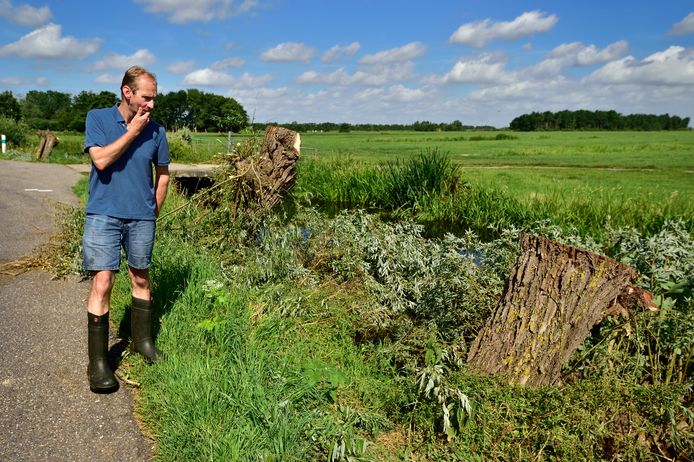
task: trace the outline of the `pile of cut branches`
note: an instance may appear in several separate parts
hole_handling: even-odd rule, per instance
[[[269,126],[266,130],[264,139],[258,156],[254,149],[238,149],[231,153],[228,159],[227,170],[228,177],[233,183],[233,208],[236,215],[240,210],[255,216],[275,207],[294,185],[296,178],[296,165],[300,156],[300,134],[282,127]]]

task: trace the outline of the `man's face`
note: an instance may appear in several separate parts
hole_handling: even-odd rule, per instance
[[[133,92],[128,86],[124,87],[124,95],[129,98],[129,107],[131,111],[136,112],[141,108],[145,109],[148,112],[154,108],[154,102],[157,92],[157,88],[152,79],[142,75],[138,80],[138,86],[137,90]]]

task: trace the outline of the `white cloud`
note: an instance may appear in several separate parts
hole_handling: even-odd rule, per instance
[[[694,33],[694,12],[687,15],[684,19],[672,26],[669,33],[675,35],[681,35],[690,34]]]
[[[119,55],[111,53],[107,53],[103,59],[96,62],[91,66],[91,70],[99,71],[111,69],[125,70],[134,65],[146,67],[156,61],[156,57],[147,49],[140,49],[131,55]]]
[[[261,55],[261,59],[268,62],[302,62],[306,63],[315,55],[315,50],[302,43],[290,42],[286,42],[280,44],[275,47],[265,51]]]
[[[560,45],[553,50],[548,55],[549,58],[555,58],[569,63],[575,66],[588,66],[610,62],[622,56],[628,51],[629,47],[628,43],[623,40],[611,44],[601,50],[594,45],[585,46],[580,42],[576,42]]]
[[[9,86],[20,86],[24,85],[37,86],[44,86],[48,84],[48,79],[44,77],[40,77],[29,79],[23,77],[9,76],[0,77],[0,85]]]
[[[401,47],[386,50],[373,54],[365,56],[359,61],[364,64],[386,64],[411,60],[423,55],[426,51],[426,47],[420,42],[412,42]]]
[[[93,81],[95,83],[100,83],[119,86],[122,80],[122,76],[107,73],[103,73],[94,78]]]
[[[325,52],[321,59],[322,62],[327,63],[335,61],[341,59],[343,56],[348,58],[352,58],[361,47],[358,42],[352,42],[351,44],[344,46],[335,45]]]
[[[26,83],[25,79],[24,79],[20,77],[10,76],[0,77],[0,85],[15,86],[17,86],[22,85]]]
[[[235,99],[240,102],[243,106],[255,107],[259,104],[264,104],[270,107],[277,104],[277,100],[283,98],[289,93],[289,89],[286,87],[275,88],[259,87],[255,88],[241,87],[234,87],[227,92],[226,95]]]
[[[403,85],[395,85],[387,88],[369,88],[356,93],[353,97],[359,101],[367,102],[375,100],[379,100],[383,102],[398,102],[407,103],[421,101],[431,96],[431,90],[427,88],[410,88]]]
[[[499,55],[484,54],[476,58],[458,61],[454,66],[443,78],[443,83],[460,83],[465,84],[488,83],[503,83],[512,81],[514,77],[512,73],[505,72],[505,63]]]
[[[71,59],[75,58],[82,59],[96,52],[100,46],[101,40],[96,38],[82,41],[70,36],[66,37],[61,36],[61,26],[50,22],[49,24],[33,31],[22,37],[16,42],[4,46],[0,48],[0,56],[15,56],[23,58],[48,59]]]
[[[169,21],[176,23],[184,23],[196,21],[208,22],[214,19],[218,20],[222,20],[245,13],[255,8],[258,4],[257,0],[246,0],[238,5],[232,0],[135,0],[136,3],[144,4],[147,12],[154,13],[160,13],[166,15]]]
[[[254,76],[246,72],[242,76],[238,77],[208,68],[194,71],[185,76],[182,82],[185,85],[195,85],[206,86],[225,87],[248,88],[261,87],[273,79],[272,76],[267,74],[258,76]]]
[[[375,66],[370,66],[366,69],[358,70],[351,74],[341,68],[329,73],[321,73],[313,71],[307,71],[300,75],[296,80],[297,83],[306,84],[324,84],[340,86],[358,85],[375,86],[385,85],[394,82],[404,81],[413,78],[413,63],[409,62],[397,63],[391,65]]]
[[[46,6],[37,8],[24,4],[15,7],[10,0],[0,0],[0,17],[4,17],[15,23],[28,27],[36,27],[48,23],[52,18],[52,13],[49,7]]]
[[[186,61],[179,61],[171,63],[166,69],[170,72],[176,75],[181,75],[190,73],[193,69],[195,64],[195,60],[188,60]]]
[[[242,67],[245,63],[244,59],[237,57],[230,57],[214,62],[210,67],[211,69],[216,70],[222,70],[231,67],[236,67],[234,68]]]
[[[230,86],[234,81],[233,76],[225,73],[207,68],[193,71],[185,76],[182,82],[185,85],[219,86]]]
[[[549,31],[557,22],[558,18],[554,15],[548,15],[539,11],[526,12],[509,22],[493,22],[488,19],[482,21],[464,24],[457,29],[449,38],[449,43],[456,43],[465,44],[476,48],[480,48],[484,46],[490,41],[497,39],[514,40],[521,37]]]
[[[571,67],[587,67],[606,63],[618,59],[628,51],[629,47],[627,41],[621,41],[615,42],[600,50],[594,45],[585,46],[582,42],[576,42],[561,44],[548,53],[546,59],[524,71],[525,75],[538,77],[547,76],[551,76],[561,72],[566,68]]]
[[[321,73],[314,71],[307,71],[301,74],[296,80],[297,83],[308,84],[320,84],[343,85],[347,85],[352,81],[352,76],[343,69],[345,68],[340,68],[335,71],[330,73]]]
[[[640,61],[632,56],[628,56],[622,59],[608,63],[591,74],[587,79],[592,82],[614,83],[627,84],[631,83],[642,84],[677,85],[694,85],[694,49],[677,46],[672,46],[665,50],[652,54]]]

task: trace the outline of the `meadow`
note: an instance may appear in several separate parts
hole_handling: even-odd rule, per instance
[[[434,149],[448,158],[460,169],[460,181],[510,196],[527,205],[553,202],[552,208],[570,208],[576,202],[589,202],[617,216],[625,205],[635,208],[651,207],[672,209],[673,213],[691,220],[694,201],[694,131],[659,132],[396,132],[302,133],[303,157],[309,162],[317,162],[318,168],[348,170],[373,167],[387,163],[402,162]],[[206,156],[212,156],[216,146],[226,146],[226,138],[213,135],[196,135],[193,145],[202,152],[204,146],[212,147]],[[340,189],[333,174],[325,188]],[[246,138],[238,136],[232,141],[239,142]],[[346,204],[367,206],[371,204]]]
[[[151,271],[158,317],[157,344],[168,353],[167,361],[150,367],[132,355],[124,358],[118,373],[137,387],[136,413],[156,443],[155,461],[237,460],[250,461],[507,461],[623,461],[690,460],[694,454],[693,386],[694,382],[694,240],[692,232],[694,132],[650,133],[525,133],[499,132],[424,133],[302,133],[304,149],[295,188],[281,208],[265,216],[237,214],[229,203],[234,191],[225,186],[187,198],[173,189],[158,224],[158,239]],[[610,317],[598,324],[563,370],[562,383],[538,388],[513,386],[500,377],[483,376],[466,365],[467,349],[501,297],[508,274],[517,257],[519,233],[528,232],[601,253],[631,265],[642,275],[636,283],[653,294],[658,311],[639,310],[626,317]],[[78,271],[82,211],[67,210],[61,236],[50,252],[63,272]],[[118,274],[111,314],[120,337],[127,337],[130,293],[126,274]],[[226,145],[226,137],[196,134],[196,160],[213,159],[215,148],[201,155],[203,144]],[[76,190],[84,197],[84,179]]]

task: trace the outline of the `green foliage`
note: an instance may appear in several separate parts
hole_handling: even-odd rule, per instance
[[[438,150],[430,150],[422,153],[417,157],[409,159],[403,163],[387,163],[384,170],[385,196],[383,205],[392,209],[400,207],[414,207],[424,203],[430,198],[438,196],[451,188],[453,183],[457,181],[456,170],[449,157]]]
[[[169,153],[172,161],[176,162],[180,162],[191,157],[192,149],[191,143],[178,132],[175,132],[171,134],[167,134],[167,138],[169,146]]]
[[[6,141],[8,149],[14,149],[26,147],[27,144],[32,133],[29,127],[24,123],[8,117],[0,116],[0,133],[6,135]]]
[[[18,122],[21,118],[21,108],[18,101],[14,96],[11,91],[5,91],[0,94],[0,117],[12,119]]]
[[[672,192],[669,188],[680,188],[684,177],[678,177],[666,186],[671,173],[649,179],[645,174],[643,191],[623,191],[628,185],[642,185],[641,179],[617,183],[614,187],[582,185],[572,179],[583,178],[581,171],[566,181],[567,186],[545,192],[541,185],[557,182],[554,171],[540,178],[537,169],[517,175],[510,173],[503,176],[478,169],[469,173],[452,162],[450,155],[433,149],[411,157],[403,162],[389,162],[375,166],[350,158],[304,159],[299,166],[298,182],[292,195],[303,204],[318,205],[331,212],[344,208],[382,209],[395,216],[412,218],[428,226],[428,234],[439,234],[448,230],[471,229],[488,238],[498,237],[503,230],[513,226],[528,228],[535,222],[550,220],[568,232],[572,231],[601,240],[608,225],[619,227],[632,226],[640,232],[653,233],[667,221],[681,216],[688,231],[694,230],[694,208],[687,199],[694,191]],[[592,170],[589,174],[601,182],[614,181],[611,173],[596,174]],[[490,181],[481,181],[485,176],[490,176]],[[659,189],[665,190],[655,196]],[[635,198],[635,194],[646,194]]]
[[[655,311],[646,310],[637,313],[629,319],[611,319],[582,348],[582,353],[572,367],[584,374],[618,373],[631,376],[636,380],[654,383],[691,382],[694,378],[694,345],[691,340],[694,336],[694,241],[681,222],[667,222],[658,233],[647,237],[638,233],[633,229],[623,229],[611,230],[606,246],[607,251],[616,258],[636,268],[642,274],[639,284],[654,295]]]
[[[248,122],[248,116],[244,108],[235,99],[193,89],[157,95],[153,117],[171,131],[186,128],[206,132],[238,132],[245,128]]]
[[[510,129],[523,131],[540,130],[554,130],[558,129],[565,130],[626,130],[675,130],[688,128],[690,117],[682,118],[676,115],[632,114],[625,116],[614,111],[589,111],[585,110],[571,111],[565,110],[555,113],[549,111],[541,112],[533,112],[529,114],[524,114],[513,119],[510,124]]]
[[[118,103],[118,97],[114,93],[107,91],[103,91],[97,94],[89,91],[83,91],[72,98],[72,105],[71,118],[67,126],[62,129],[66,129],[84,132],[85,128],[85,120],[88,111],[98,108],[105,108],[112,107]]]
[[[25,95],[24,99],[20,102],[23,118],[30,127],[36,129],[47,129],[55,131],[63,130],[69,127],[71,118],[72,101],[70,94],[50,90],[48,91],[41,91],[31,90]]]
[[[299,178],[294,195],[308,203],[323,204],[328,206],[382,208],[394,210],[402,208],[410,209],[424,206],[430,200],[443,193],[457,182],[457,171],[451,162],[450,157],[433,148],[403,162],[391,162],[376,168],[356,163],[351,159],[327,161],[313,160],[302,163],[299,167]]]
[[[510,205],[497,202],[508,225],[487,240],[470,231],[428,238],[422,225],[408,219],[386,221],[364,211],[342,211],[331,217],[290,202],[274,216],[250,217],[234,214],[228,173],[220,172],[216,187],[194,197],[187,206],[174,191],[166,205],[179,211],[158,223],[158,238],[151,274],[159,320],[157,342],[169,359],[148,368],[139,358],[126,357],[125,368],[141,384],[137,414],[157,440],[157,460],[568,460],[644,460],[689,456],[694,452],[691,367],[692,309],[692,238],[684,223],[667,223],[646,234],[633,228],[603,229],[599,239],[547,220],[536,222],[517,201],[518,215],[509,215]],[[609,318],[597,327],[565,370],[565,385],[532,389],[511,386],[499,377],[481,377],[465,366],[467,347],[493,310],[517,253],[517,238],[521,229],[603,253],[634,265],[644,276],[638,283],[654,293],[660,310],[636,312],[627,320]],[[124,326],[130,294],[126,273],[120,272],[114,294],[113,321]],[[436,204],[432,197],[448,197],[451,183],[445,180],[419,190],[412,188],[416,212],[423,213],[422,204]],[[490,204],[504,198],[493,191],[477,215],[481,227],[499,219]],[[458,185],[470,199],[484,200],[484,189]],[[402,162],[402,176],[428,182],[427,176],[408,172]],[[242,156],[254,151],[246,145],[235,154]],[[349,177],[349,161],[339,173]],[[384,195],[383,182],[372,190]],[[335,174],[319,168],[314,174]]]

